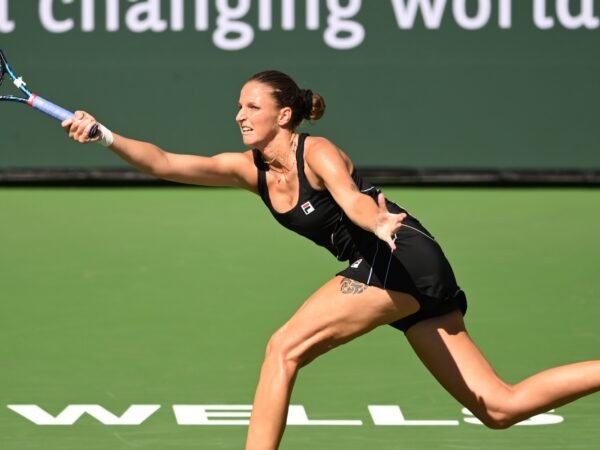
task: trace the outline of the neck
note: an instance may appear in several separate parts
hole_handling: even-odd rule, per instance
[[[297,146],[298,134],[291,132],[286,132],[279,135],[265,146],[261,151],[262,157],[265,162],[272,167],[289,170],[292,162],[293,162],[291,157],[295,152]]]

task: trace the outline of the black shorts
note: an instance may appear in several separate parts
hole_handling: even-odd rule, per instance
[[[361,247],[360,252],[355,255],[349,267],[337,274],[368,285],[410,294],[420,303],[420,309],[415,313],[395,322],[390,325],[405,332],[413,325],[425,319],[442,315],[455,310],[460,310],[464,316],[467,308],[467,302],[465,294],[458,286],[452,269],[441,248],[429,232],[414,218],[408,215],[396,236],[396,250],[392,252],[386,243],[377,239],[370,245]]]

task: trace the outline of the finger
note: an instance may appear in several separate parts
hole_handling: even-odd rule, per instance
[[[384,212],[388,212],[387,206],[384,195],[383,193],[379,193],[377,198],[379,209]]]
[[[74,113],[74,118],[78,120],[82,120],[87,119],[95,120],[95,117],[93,116],[89,113],[85,111],[80,110],[76,110]]]
[[[84,111],[78,110],[74,112],[73,118],[74,122],[77,122],[89,120],[96,121],[95,117]]]
[[[403,221],[406,217],[407,215],[403,213],[395,215],[394,221],[391,226],[391,234],[395,234],[396,233],[401,229],[403,225]]]
[[[61,122],[61,127],[64,129],[68,132],[73,123],[74,119],[72,117]]]
[[[84,119],[85,115],[82,111],[76,111],[73,116],[61,122],[61,126],[68,132],[70,138],[75,139],[76,136],[81,125],[81,121]]]
[[[390,236],[387,240],[386,238],[386,242],[392,251],[396,250],[396,246],[394,241]]]
[[[77,119],[73,126],[71,128],[70,136],[76,141],[82,143],[87,142],[88,137],[87,130],[92,126],[94,122],[87,118],[83,119]]]

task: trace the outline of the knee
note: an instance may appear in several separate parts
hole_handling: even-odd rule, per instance
[[[289,372],[295,373],[304,363],[304,358],[302,357],[302,353],[298,348],[299,346],[295,343],[293,338],[286,332],[285,328],[281,328],[274,333],[270,338],[266,346],[265,355],[265,361],[276,364],[276,367],[281,368]]]
[[[523,406],[522,401],[517,390],[511,385],[505,384],[502,388],[494,391],[489,391],[482,395],[477,395],[477,405],[472,405],[471,411],[481,422],[485,426],[491,429],[498,430],[506,429],[522,420],[526,419],[527,413]]]
[[[520,420],[518,415],[511,406],[510,400],[507,400],[495,405],[482,405],[478,412],[474,413],[477,418],[482,422],[482,424],[488,428],[496,430],[501,430],[509,428]]]
[[[513,416],[504,412],[500,411],[487,411],[484,413],[476,415],[479,420],[488,428],[495,430],[502,430],[506,429],[510,427],[514,424]]]

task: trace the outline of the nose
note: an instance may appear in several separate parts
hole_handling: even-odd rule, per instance
[[[236,115],[236,119],[235,117],[236,122],[241,123],[241,121],[245,118],[245,114],[243,108],[240,108],[237,114]]]

